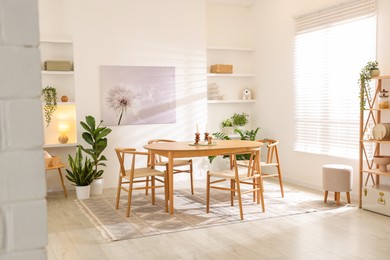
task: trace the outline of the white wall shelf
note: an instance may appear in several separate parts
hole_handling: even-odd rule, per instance
[[[74,75],[74,71],[46,71],[44,70],[40,72],[42,73],[40,74],[45,75]]]
[[[208,100],[207,102],[210,104],[223,104],[240,103],[254,103],[257,101],[252,99],[253,100]]]
[[[75,143],[67,143],[65,144],[46,144],[42,147],[45,148],[58,148],[71,147],[75,147],[79,144]]]
[[[255,50],[254,48],[240,47],[231,47],[225,46],[227,47],[215,46],[209,46],[208,45],[207,50],[219,51],[217,50],[224,51],[239,51],[254,52]]]
[[[247,74],[241,73],[237,74],[233,73],[232,74],[216,73],[208,73],[207,76],[210,77],[255,77],[255,74]]]

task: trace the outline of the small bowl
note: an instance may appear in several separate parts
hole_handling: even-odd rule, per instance
[[[383,172],[387,172],[387,165],[390,164],[390,156],[374,156],[374,161],[378,166],[379,164],[379,171]]]

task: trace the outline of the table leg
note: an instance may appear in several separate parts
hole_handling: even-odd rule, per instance
[[[62,187],[64,192],[65,198],[67,197],[67,192],[66,188],[64,184],[64,180],[62,174],[61,168],[58,168],[58,172],[60,177]]]
[[[174,212],[174,202],[173,195],[174,191],[173,182],[173,156],[172,152],[169,152],[168,155],[168,173],[169,191],[169,211],[172,216]]]

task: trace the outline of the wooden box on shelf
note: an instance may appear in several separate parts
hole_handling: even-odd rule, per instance
[[[232,74],[233,72],[233,65],[225,64],[215,64],[210,66],[210,73],[215,73],[228,74]]]

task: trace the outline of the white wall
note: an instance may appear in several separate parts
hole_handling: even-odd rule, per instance
[[[43,155],[41,148],[43,143],[43,126],[40,95],[41,91],[38,41],[39,37],[38,14],[37,0],[0,0],[0,117],[0,259],[14,260],[19,259],[46,259],[47,232],[46,191]]]
[[[293,64],[294,16],[318,9],[340,1],[318,0],[285,0],[263,1],[257,0],[253,9],[253,21],[256,26],[257,66],[258,80],[257,85],[260,92],[261,99],[257,104],[257,123],[262,129],[260,136],[268,138],[274,138],[280,140],[280,155],[282,162],[282,168],[285,180],[309,187],[322,190],[322,165],[328,163],[345,163],[354,167],[354,183],[353,196],[357,199],[358,191],[358,161],[311,154],[294,151],[294,121]],[[390,36],[387,31],[390,23],[390,17],[386,14],[390,13],[390,1],[378,0],[378,42],[377,59],[383,74],[390,74]]]
[[[207,116],[206,105],[205,6],[205,1],[191,0],[168,0],[164,1],[142,0],[130,0],[99,1],[93,0],[75,1],[60,1],[40,0],[40,7],[41,37],[48,38],[57,36],[61,38],[68,37],[74,41],[75,89],[78,120],[84,120],[86,115],[92,115],[100,121],[101,98],[99,87],[99,65],[147,66],[174,66],[176,70],[176,124],[149,125],[109,126],[114,131],[108,136],[109,144],[105,153],[108,160],[104,175],[105,187],[116,187],[119,166],[114,151],[114,147],[127,146],[141,149],[149,139],[162,138],[180,140],[191,140],[198,123],[200,128],[206,124]],[[60,189],[58,180],[54,178],[48,185]],[[80,126],[78,141],[83,143]],[[63,19],[61,23],[56,17]]]

